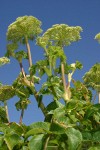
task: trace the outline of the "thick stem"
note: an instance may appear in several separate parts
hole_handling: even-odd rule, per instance
[[[21,125],[22,124],[22,120],[24,115],[24,109],[22,109],[21,112],[19,123]]]
[[[99,102],[100,105],[100,92],[98,92]]]
[[[30,48],[30,45],[29,45],[27,37],[25,38],[26,44],[28,55],[29,63],[29,67],[33,66],[32,65],[32,60]],[[39,95],[38,95],[36,90],[35,87],[32,87],[28,85],[31,89],[34,95],[37,102],[38,104]],[[45,107],[42,101],[41,101],[39,106],[41,109],[45,117],[47,114],[47,112]],[[34,82],[34,78],[32,76],[31,82]],[[30,71],[30,75],[31,77],[31,73]],[[31,85],[31,84],[30,83],[30,85]]]
[[[62,77],[63,85],[65,94],[67,90],[66,83],[65,75],[64,70],[64,63],[61,63],[61,67]]]
[[[64,64],[65,63],[61,62],[61,67],[62,79],[64,91],[64,95],[63,96],[65,101],[69,101],[71,97],[70,84],[69,80],[67,84],[66,82],[64,68]]]
[[[4,101],[4,105],[6,113],[6,116],[9,123],[10,123],[10,121],[8,111],[7,101]]]
[[[30,46],[28,42],[28,39],[26,37],[26,44],[28,55],[29,63],[29,67],[33,66],[32,65],[32,59],[31,55]]]
[[[30,47],[27,37],[25,38],[26,42],[27,51],[28,55],[29,65],[30,68],[32,65],[32,59]],[[34,78],[32,76],[31,81],[34,82]],[[30,70],[30,76],[31,78],[31,74],[32,74]]]

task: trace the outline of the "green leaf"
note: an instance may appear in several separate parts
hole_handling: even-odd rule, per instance
[[[100,112],[98,112],[92,116],[94,117],[94,118],[96,122],[100,122]]]
[[[44,69],[46,73],[48,76],[52,76],[52,74],[50,70],[50,69],[45,66]]]
[[[30,149],[26,146],[24,146],[20,149],[23,150],[28,150]]]
[[[100,63],[96,63],[93,67],[92,65],[92,68],[86,73],[85,74],[83,77],[84,83],[89,87],[97,91],[98,93],[100,90]]]
[[[68,137],[68,147],[69,145],[68,150],[77,150],[80,145],[82,141],[82,135],[80,131],[73,128],[68,128],[66,131],[66,133]]]
[[[39,84],[40,78],[36,76],[32,76],[34,77],[34,83],[35,83]]]
[[[54,85],[54,90],[56,94],[56,96],[58,99],[62,98],[63,92],[60,88],[61,87],[55,86]]]
[[[50,111],[48,114],[53,114],[55,118],[59,118],[60,116],[65,115],[65,106],[61,106],[63,107],[59,107],[55,109]]]
[[[0,106],[0,122],[8,122],[7,115],[6,117],[6,112],[4,107]]]
[[[49,46],[47,50],[48,50],[49,56],[49,61],[54,69],[55,69],[56,65],[56,62],[58,58],[60,58],[62,62],[66,62],[66,55],[65,55],[63,50],[60,46],[56,46],[52,45],[54,46]]]
[[[16,134],[7,134],[6,136],[5,134],[4,140],[7,145],[7,148],[8,146],[9,150],[11,150],[15,147],[14,146],[20,143],[22,143],[22,141],[20,137]]]
[[[4,140],[3,139],[3,135],[0,134],[0,149],[2,147]]]
[[[23,98],[29,98],[30,95],[29,90],[22,85],[18,88],[17,88],[15,92],[18,97]]]
[[[35,149],[36,150],[43,150],[43,140],[44,134],[40,134],[38,135],[34,135],[30,141],[29,140],[28,147],[29,145],[29,150],[33,150],[34,147]]]
[[[56,102],[57,101],[52,101],[54,102],[49,103],[46,108],[47,110],[48,111],[55,110],[58,106]]]
[[[25,139],[26,139],[31,136],[38,134],[45,134],[46,132],[44,129],[40,128],[34,128],[30,130],[25,134]]]
[[[25,132],[23,127],[17,123],[13,122],[9,125],[10,127],[14,132],[15,133],[20,136],[24,135],[24,131]]]
[[[87,150],[100,150],[100,146],[92,146],[94,147],[91,147]]]
[[[18,49],[18,44],[14,42],[15,43],[11,43],[7,44],[7,51],[6,55],[7,57],[14,56],[14,51]]]
[[[50,131],[54,134],[64,134],[66,132],[67,126],[66,126],[55,121],[53,122],[52,123],[50,127]]]
[[[92,140],[92,134],[89,132],[82,132],[83,140],[87,141],[85,140],[89,141],[87,140]]]
[[[3,101],[7,100],[13,97],[14,95],[15,97],[15,90],[12,86],[6,85],[2,86],[0,86],[0,100]]]
[[[29,127],[29,129],[38,128],[48,131],[49,131],[50,125],[50,123],[46,122],[38,122],[31,124]]]
[[[7,134],[13,132],[12,128],[11,130],[10,128],[7,124],[1,123],[0,126],[0,132],[3,134]]]
[[[82,69],[83,67],[83,65],[78,61],[76,61],[75,67],[78,69]]]
[[[96,142],[100,142],[100,131],[98,131],[94,133],[93,136],[93,140]]]
[[[75,123],[79,120],[75,117],[75,114],[73,115],[70,114],[69,116],[71,120]]]
[[[22,50],[23,51],[16,52],[15,54],[15,58],[20,62],[22,62],[22,59],[28,59],[28,57],[27,53]]]
[[[18,111],[24,109],[22,110],[27,109],[28,105],[31,103],[29,99],[24,98],[20,98],[20,100],[15,104],[16,108]]]

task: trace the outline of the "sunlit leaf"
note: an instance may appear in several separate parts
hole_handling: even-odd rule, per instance
[[[68,147],[69,145],[68,150],[77,150],[80,145],[82,141],[82,135],[80,131],[73,128],[68,128],[66,132],[66,133],[68,137]]]
[[[0,106],[0,120],[1,124],[3,122],[8,122],[7,115],[6,117],[6,112],[4,107]]]
[[[22,136],[24,133],[25,132],[24,127],[23,127],[17,123],[13,122],[9,125],[10,127],[14,132],[15,133],[20,136]]]
[[[14,146],[20,143],[22,143],[22,141],[20,137],[16,134],[7,134],[6,136],[5,134],[4,140],[7,145],[8,149],[11,150],[12,150]]]
[[[34,147],[36,150],[43,150],[43,140],[44,134],[39,134],[41,135],[34,135],[30,141],[29,142],[28,147],[29,145],[29,150],[33,150]]]
[[[41,134],[46,133],[44,132],[46,131],[41,128],[34,128],[30,130],[26,133],[25,138],[28,138],[29,137],[37,134]]]
[[[29,129],[38,128],[40,128],[44,130],[48,130],[49,132],[50,124],[47,122],[38,122],[31,124],[29,127]]]
[[[6,85],[2,86],[0,86],[0,100],[3,101],[8,100],[14,96],[15,96],[15,90],[12,86]]]

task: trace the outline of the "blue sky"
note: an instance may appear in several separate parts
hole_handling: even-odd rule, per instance
[[[74,43],[70,46],[65,49],[66,54],[68,59],[68,63],[72,63],[78,60],[83,64],[83,68],[81,71],[77,71],[75,75],[74,76],[75,79],[80,80],[86,71],[88,71],[96,62],[100,62],[100,44],[95,40],[94,39],[95,35],[100,32],[100,0],[15,0],[17,1],[12,0],[6,1],[8,0],[1,0],[0,11],[0,57],[2,57],[6,52],[6,43],[7,45],[6,37],[6,33],[8,25],[15,21],[17,17],[27,15],[31,15],[37,18],[42,21],[42,29],[45,31],[53,25],[62,23],[67,24],[70,26],[80,26],[83,28],[83,32],[81,34],[82,39],[78,42]],[[17,63],[14,59],[11,59],[11,63],[7,65],[0,68],[0,81],[4,84],[11,84],[13,81],[17,76],[19,72],[19,67]],[[28,124],[37,121],[42,121],[43,119],[43,115],[42,115],[40,110],[37,110],[37,107],[34,99],[32,96],[32,104],[29,106],[27,111],[25,112],[24,123]],[[10,120],[13,121],[17,121],[18,123],[19,117],[19,111],[17,115],[14,104],[18,100],[15,96],[15,98],[9,101],[9,108]],[[32,54],[33,58],[33,62],[42,58],[43,54],[41,49],[33,44],[31,44]],[[44,99],[48,101],[47,97]]]

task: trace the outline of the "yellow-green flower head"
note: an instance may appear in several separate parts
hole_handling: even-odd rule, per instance
[[[78,26],[75,27],[66,25],[67,24],[56,24],[54,25],[45,32],[41,38],[41,42],[40,40],[39,43],[37,41],[38,45],[39,45],[43,47],[45,46],[45,47],[50,45],[61,46],[59,47],[67,46],[71,44],[71,42],[78,41],[80,39],[81,39],[80,33],[82,30],[82,28]]]
[[[83,29],[79,26],[73,27],[74,26],[69,26],[65,24],[55,24],[57,25],[53,25],[51,29],[50,27],[43,35],[42,38],[46,39],[43,37],[48,37],[48,41],[52,43],[52,45],[61,46],[61,47],[63,46],[67,46],[71,44],[71,42],[78,41],[80,39],[81,39],[80,33],[82,30]]]
[[[36,36],[42,32],[41,27],[40,29],[41,23],[37,18],[36,18],[32,16],[25,16],[21,17],[18,17],[16,20],[16,21],[9,25],[7,33],[7,39],[8,41],[17,42],[22,42],[25,38],[26,37],[31,40],[35,38]]]

